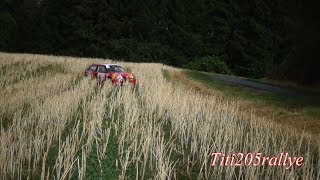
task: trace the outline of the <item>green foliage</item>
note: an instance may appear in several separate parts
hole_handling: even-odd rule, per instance
[[[317,16],[308,12],[310,8],[312,13],[317,11],[311,3],[305,2],[299,4],[293,1],[275,0],[238,1],[234,0],[196,0],[192,1],[182,0],[162,1],[149,0],[115,1],[93,0],[89,1],[75,0],[66,1],[60,0],[28,0],[21,2],[17,0],[8,0],[0,4],[0,10],[5,13],[0,14],[0,48],[7,51],[14,51],[63,55],[84,56],[122,59],[139,62],[160,62],[179,67],[188,63],[188,59],[197,59],[214,54],[222,58],[234,74],[258,78],[266,76],[285,78],[296,81],[311,83],[318,80],[316,70],[306,74],[308,69],[315,67],[316,60],[310,60],[310,63],[305,64],[298,60],[300,67],[306,65],[305,70],[301,70],[301,74],[285,70],[286,66],[279,66],[283,64],[297,64],[296,59],[309,54],[316,54],[310,52],[311,46],[318,46],[313,42],[318,42],[317,29],[311,24],[318,24]],[[284,76],[278,76],[279,72],[285,72]],[[302,13],[296,13],[300,11],[302,6]]]
[[[0,49],[7,49],[9,45],[10,42],[9,42],[14,34],[14,33],[16,26],[16,22],[15,20],[10,13],[6,12],[0,12]]]
[[[203,71],[207,72],[216,73],[227,74],[231,74],[231,72],[226,63],[218,58],[217,56],[207,56],[191,62],[185,65],[185,68],[193,70]]]

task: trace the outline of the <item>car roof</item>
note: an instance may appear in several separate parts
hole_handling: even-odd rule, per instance
[[[94,65],[98,65],[107,66],[105,67],[110,68],[110,66],[121,66],[117,64],[91,64]]]
[[[120,66],[117,64],[102,64],[104,65],[108,68],[111,66]]]

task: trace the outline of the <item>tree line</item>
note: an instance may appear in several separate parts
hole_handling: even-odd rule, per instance
[[[223,64],[223,68],[228,68],[227,72],[237,75],[257,78],[264,77],[293,81],[306,84],[316,84],[320,82],[319,63],[317,56],[319,38],[317,24],[319,24],[317,10],[317,6],[311,2],[279,0],[245,0],[241,1],[233,0],[89,0],[5,0],[0,2],[0,50],[10,52],[21,52],[109,58],[113,58],[139,62],[159,62],[179,67],[188,67],[193,66],[203,68],[197,62],[206,59],[218,60],[215,64]]]

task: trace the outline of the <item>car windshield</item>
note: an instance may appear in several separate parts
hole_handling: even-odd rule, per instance
[[[125,71],[121,66],[117,66],[113,65],[112,66],[111,65],[109,69],[110,71],[119,72],[125,72]]]

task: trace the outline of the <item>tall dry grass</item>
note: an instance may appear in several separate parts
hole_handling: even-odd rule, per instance
[[[108,83],[102,87],[97,86],[95,82],[82,76],[84,68],[91,63],[104,62],[111,62],[111,60],[48,56],[24,54],[12,54],[0,53],[0,60],[1,76],[0,86],[4,88],[0,92],[1,117],[0,175],[1,179],[16,178],[66,179],[74,177],[81,179],[88,178],[87,171],[88,162],[92,154],[96,154],[97,159],[96,166],[101,176],[109,173],[102,163],[111,156],[108,152],[109,138],[113,135],[117,140],[117,155],[114,163],[118,169],[118,179],[179,179],[183,178],[196,179],[320,179],[320,143],[311,143],[311,138],[309,134],[302,132],[286,131],[268,119],[254,116],[249,108],[246,112],[240,111],[238,102],[231,102],[223,100],[217,95],[204,95],[178,84],[174,85],[163,76],[163,70],[176,71],[180,70],[160,64],[151,64],[121,63],[121,65],[130,67],[138,78],[138,85],[134,88],[128,85],[121,88],[112,86]],[[211,166],[211,152],[222,152],[228,154],[239,152],[260,152],[265,156],[277,155],[281,152],[287,152],[292,156],[304,156],[302,167],[294,167],[288,170],[283,167],[254,166]],[[47,68],[45,72],[37,73],[40,68]]]

